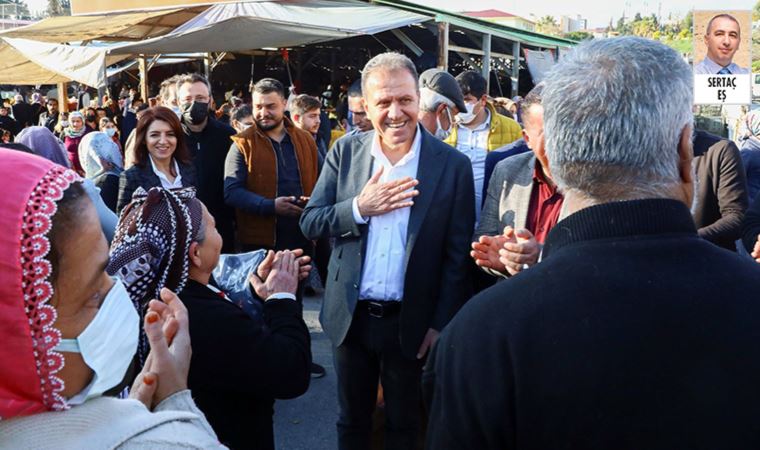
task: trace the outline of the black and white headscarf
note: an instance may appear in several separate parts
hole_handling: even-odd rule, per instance
[[[111,275],[120,279],[126,288],[142,319],[144,318],[146,306],[151,299],[159,299],[161,289],[165,287],[179,294],[184,288],[188,278],[189,263],[188,252],[191,243],[197,239],[202,223],[202,203],[195,198],[195,190],[191,188],[172,190],[155,187],[146,192],[142,187],[136,190],[130,203],[122,212],[111,247],[109,263],[106,270]],[[148,351],[146,336],[141,332],[139,351],[141,366]]]

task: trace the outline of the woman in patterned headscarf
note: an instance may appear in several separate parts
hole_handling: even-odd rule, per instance
[[[194,189],[172,190],[156,187],[146,192],[140,188],[123,212],[111,250],[111,258],[107,271],[122,280],[139,311],[144,311],[146,302],[165,286],[176,292],[189,311],[193,352],[188,382],[197,403],[224,444],[234,448],[273,450],[272,409],[275,398],[293,398],[305,392],[309,384],[311,359],[308,329],[301,317],[301,308],[294,295],[299,279],[309,275],[309,257],[301,257],[303,251],[270,253],[251,282],[253,290],[263,302],[263,322],[252,318],[222,292],[210,275],[220,259],[222,239],[215,227],[214,219],[202,203],[194,197]],[[142,356],[149,350],[143,338],[138,353]]]
[[[0,204],[0,338],[0,448],[97,448],[218,447],[218,441],[202,414],[195,406],[185,383],[190,350],[186,309],[170,291],[161,292],[165,303],[155,302],[144,321],[153,351],[151,361],[132,387],[132,399],[105,398],[102,393],[120,385],[134,355],[139,321],[123,286],[104,272],[108,248],[100,228],[95,210],[81,187],[81,180],[73,171],[36,156],[0,148],[0,179],[14,181],[5,186]],[[175,330],[172,343],[167,345],[164,328]]]

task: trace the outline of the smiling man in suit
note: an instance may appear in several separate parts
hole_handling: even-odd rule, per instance
[[[335,237],[336,241],[328,269],[328,280],[320,319],[324,329],[333,342],[340,410],[338,426],[339,449],[368,449],[372,414],[375,405],[378,377],[383,385],[386,408],[386,449],[402,450],[414,448],[417,431],[421,369],[427,352],[439,333],[468,298],[468,247],[474,223],[474,193],[472,169],[468,158],[434,137],[418,125],[419,93],[416,69],[409,59],[400,54],[384,53],[369,61],[362,73],[363,103],[375,130],[341,139],[328,155],[319,179],[300,221],[303,232],[308,238]]]

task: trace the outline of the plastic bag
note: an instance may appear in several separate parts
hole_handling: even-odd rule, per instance
[[[245,311],[248,315],[257,320],[262,320],[263,302],[254,297],[249,281],[250,274],[254,273],[266,256],[266,250],[259,250],[251,252],[238,254],[221,254],[216,269],[211,273],[218,286],[231,300]]]

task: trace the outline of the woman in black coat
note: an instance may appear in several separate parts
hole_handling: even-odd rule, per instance
[[[119,183],[119,192],[117,206],[117,213],[130,203],[133,194],[139,186],[147,191],[153,187],[162,187],[166,189],[175,189],[187,187],[197,187],[197,177],[184,141],[184,135],[179,120],[174,112],[167,108],[159,106],[146,110],[141,116],[136,128],[135,151],[135,165],[122,172]]]

